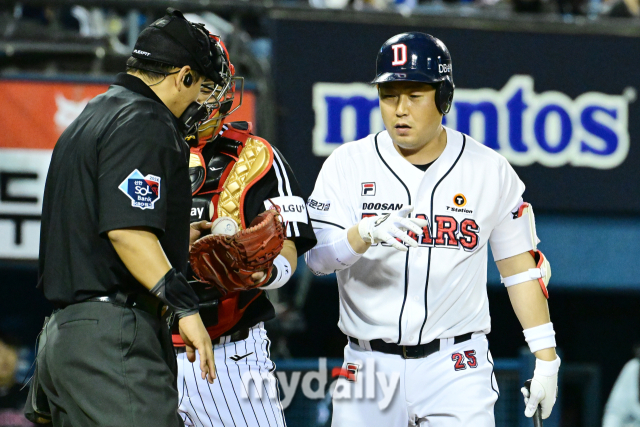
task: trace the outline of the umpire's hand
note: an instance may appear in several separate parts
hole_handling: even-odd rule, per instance
[[[210,337],[203,324],[200,316],[197,312],[196,314],[184,317],[178,320],[180,334],[186,345],[186,352],[188,360],[193,363],[196,359],[195,350],[199,352],[201,375],[202,379],[207,379],[211,385],[216,377],[215,363],[212,344]]]

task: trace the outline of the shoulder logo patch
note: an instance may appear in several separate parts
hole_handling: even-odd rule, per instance
[[[132,200],[132,207],[143,209],[154,209],[155,202],[160,199],[160,188],[161,178],[151,174],[144,176],[136,169],[117,187]]]
[[[464,195],[460,193],[454,196],[453,201],[456,207],[463,207],[466,205],[467,201]]]

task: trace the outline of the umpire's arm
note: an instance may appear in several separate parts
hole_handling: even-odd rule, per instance
[[[136,280],[149,290],[153,289],[158,282],[163,279],[172,267],[156,235],[146,227],[136,227],[132,228],[109,230],[107,235],[118,255],[128,270]],[[188,355],[191,362],[195,360],[195,349],[200,353],[200,364],[203,380],[208,373],[208,380],[211,384],[215,376],[215,362],[213,356],[211,341],[198,313],[181,318],[179,322],[180,332],[187,345]]]
[[[132,274],[137,281],[150,290],[165,276],[168,271],[172,268],[160,244],[156,235],[151,231],[142,227],[112,230],[107,233],[107,234],[114,248],[130,273]]]

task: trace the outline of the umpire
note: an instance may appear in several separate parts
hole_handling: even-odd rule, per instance
[[[177,412],[176,361],[166,320],[162,317],[167,305],[179,319],[180,333],[188,340],[190,360],[195,360],[194,348],[200,352],[202,376],[212,382],[215,375],[211,341],[200,319],[197,297],[185,280],[189,248],[191,194],[188,167],[189,150],[184,141],[184,130],[202,110],[196,100],[205,77],[221,83],[222,64],[220,56],[202,25],[189,23],[179,11],[168,9],[167,14],[142,32],[127,63],[127,73],[119,74],[107,92],[93,99],[61,136],[54,149],[45,188],[40,241],[39,286],[56,310],[42,332],[37,372],[42,388],[48,399],[54,426],[183,426]]]

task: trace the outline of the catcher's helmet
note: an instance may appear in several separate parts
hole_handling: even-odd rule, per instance
[[[206,117],[200,122],[198,131],[201,137],[207,134],[206,139],[215,139],[226,118],[234,112],[242,105],[244,86],[244,77],[235,77],[235,67],[231,62],[227,48],[219,36],[211,35],[212,43],[221,49],[224,55],[227,72],[224,76],[225,78],[222,84],[215,84],[211,85],[209,80],[205,81],[201,93],[211,93],[211,95],[205,103],[208,113]],[[240,98],[237,106],[232,109],[236,93],[240,93]],[[239,89],[236,84],[240,85]]]
[[[410,32],[396,35],[385,42],[378,52],[376,64],[376,78],[370,83],[375,84],[397,81],[411,81],[428,83],[436,88],[435,100],[438,111],[444,115],[449,112],[453,98],[454,86],[452,75],[451,55],[442,41],[428,34],[417,32]]]

